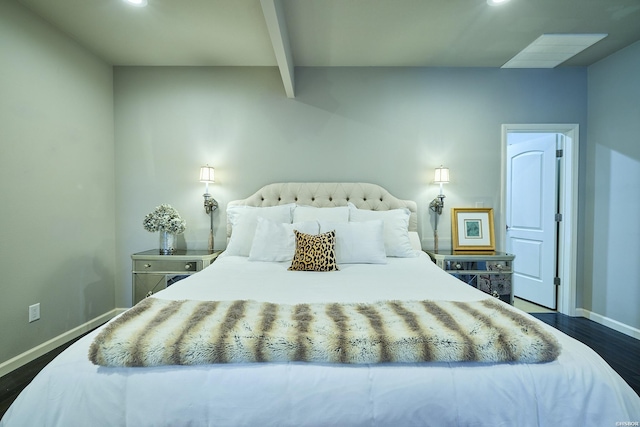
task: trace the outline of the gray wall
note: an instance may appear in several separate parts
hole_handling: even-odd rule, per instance
[[[15,2],[0,1],[0,183],[0,363],[113,309],[114,305],[115,237],[113,126],[113,85],[112,68],[86,51]],[[28,305],[41,303],[41,320],[28,324]]]
[[[202,207],[204,186],[197,181],[199,166],[208,162],[216,168],[216,183],[210,189],[223,208],[215,214],[216,248],[225,247],[225,205],[230,200],[246,197],[266,183],[286,181],[366,181],[380,184],[399,197],[417,200],[420,209],[419,227],[425,249],[432,246],[432,220],[427,207],[439,190],[432,182],[434,168],[443,163],[451,169],[452,182],[445,186],[446,208],[440,223],[441,248],[450,245],[450,207],[474,206],[480,200],[487,207],[499,208],[501,167],[501,124],[506,123],[576,123],[586,129],[587,68],[564,68],[553,70],[342,68],[297,68],[296,98],[287,100],[276,68],[227,68],[115,67],[115,76],[118,288],[115,301],[118,307],[129,306],[131,289],[130,253],[157,247],[157,236],[142,229],[142,217],[160,203],[172,203],[187,221],[187,231],[179,244],[192,248],[206,248],[208,218]]]
[[[588,71],[589,104],[588,111],[589,127],[588,134],[587,187],[585,200],[586,206],[586,250],[584,263],[585,279],[583,307],[597,314],[640,329],[640,265],[638,261],[640,250],[640,41],[590,67]]]

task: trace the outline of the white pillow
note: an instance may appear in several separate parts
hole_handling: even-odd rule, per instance
[[[321,208],[310,206],[306,206],[296,205],[296,206],[293,212],[293,222],[313,221],[316,220],[320,221],[343,222],[347,222],[349,219],[349,210],[348,206],[330,207]]]
[[[284,223],[280,223],[258,216],[256,229],[249,255],[249,261],[269,261],[273,262],[288,261],[292,261],[295,251],[296,245],[294,229],[306,234],[317,235],[319,231],[319,225],[317,221],[310,221],[290,224]]]
[[[270,207],[232,206],[227,207],[227,217],[232,227],[232,233],[224,255],[249,256],[250,251],[257,224],[257,218],[261,217],[269,219],[279,223],[292,223],[292,210],[296,204],[288,204]]]
[[[410,214],[409,210],[405,208],[382,211],[376,211],[360,209],[356,208],[353,204],[349,203],[349,209],[350,221],[357,222],[368,221],[378,219],[384,220],[384,238],[386,255],[390,257],[415,257],[419,254],[413,248],[408,233],[408,227]]]
[[[408,232],[409,237],[412,248],[417,251],[422,251],[421,241],[418,233],[416,232]]]
[[[352,264],[356,263],[369,264],[383,264],[387,262],[386,257],[384,239],[384,224],[383,220],[371,220],[373,221],[355,222],[332,222],[320,221],[320,234],[330,231],[334,229],[336,238],[335,247],[336,259],[338,264]]]

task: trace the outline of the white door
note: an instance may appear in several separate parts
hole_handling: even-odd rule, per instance
[[[515,255],[513,282],[515,296],[549,308],[556,309],[556,287],[554,281],[556,274],[556,224],[555,215],[557,211],[556,158],[556,133],[533,134],[519,133],[514,135],[507,148],[506,203],[506,251]]]

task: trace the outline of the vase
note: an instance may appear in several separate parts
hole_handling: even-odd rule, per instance
[[[174,253],[175,247],[175,234],[165,231],[159,231],[159,255],[170,255]]]

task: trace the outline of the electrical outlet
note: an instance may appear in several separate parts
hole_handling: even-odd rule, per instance
[[[29,306],[29,323],[33,322],[40,319],[40,303],[39,303]]]

